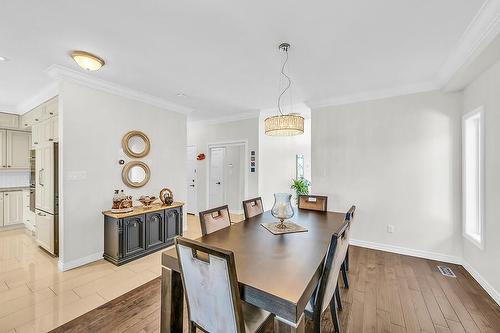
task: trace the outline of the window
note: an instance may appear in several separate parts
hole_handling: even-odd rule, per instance
[[[296,155],[296,179],[299,179],[304,178],[304,155],[300,154],[298,155]]]
[[[462,162],[463,206],[463,236],[482,249],[484,236],[484,140],[483,109],[482,107],[467,114],[463,117],[462,130]]]

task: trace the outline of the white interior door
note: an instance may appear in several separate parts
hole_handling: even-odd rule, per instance
[[[219,206],[224,205],[225,200],[224,185],[224,167],[225,147],[218,147],[216,148],[210,148],[210,158],[209,181],[209,208],[213,208]]]
[[[187,149],[187,194],[186,211],[190,214],[197,214],[198,211],[197,206],[197,188],[196,165],[196,146],[188,146]]]

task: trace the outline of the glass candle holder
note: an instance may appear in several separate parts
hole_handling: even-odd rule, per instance
[[[271,211],[271,214],[276,218],[280,220],[280,222],[276,228],[285,229],[287,228],[284,222],[285,220],[290,218],[294,216],[294,211],[291,202],[292,195],[288,193],[274,193],[275,201]]]

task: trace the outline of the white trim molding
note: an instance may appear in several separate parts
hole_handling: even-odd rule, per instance
[[[88,256],[70,261],[68,262],[61,261],[61,258],[58,262],[58,269],[61,271],[65,271],[79,267],[87,264],[93,262],[103,259],[103,252],[98,252]]]
[[[436,75],[436,82],[440,87],[444,87],[462,67],[473,61],[495,38],[500,32],[500,0],[486,0],[461,37],[457,45],[453,48],[444,64]]]
[[[188,118],[188,124],[197,125],[211,125],[223,123],[233,122],[250,119],[258,118],[259,116],[259,110],[249,112],[241,113],[214,118],[198,120],[189,120]]]
[[[445,262],[456,264],[462,264],[462,258],[460,257],[449,255],[433,252],[414,249],[392,245],[360,240],[351,239],[349,244],[356,246],[377,250],[411,256],[416,257]]]
[[[138,101],[161,108],[187,115],[192,112],[192,109],[180,105],[152,95],[123,86],[101,79],[97,78],[85,73],[82,73],[66,67],[55,64],[46,69],[46,73],[52,78],[58,80],[68,80],[76,82],[80,84],[112,94]]]
[[[467,272],[474,278],[489,295],[493,298],[496,303],[500,305],[500,292],[495,289],[491,284],[487,282],[487,280],[482,277],[477,270],[472,267],[469,263],[464,260],[463,259],[462,264],[462,265]]]
[[[438,90],[439,86],[433,81],[422,82],[408,85],[395,87],[387,89],[375,90],[343,95],[317,101],[311,100],[304,103],[312,109],[331,106],[351,104],[376,100],[393,97]]]

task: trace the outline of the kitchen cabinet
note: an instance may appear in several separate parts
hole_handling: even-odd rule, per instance
[[[10,191],[3,193],[3,208],[4,222],[4,226],[19,224],[23,223],[23,209],[22,205],[23,201],[22,196],[22,191]]]
[[[29,158],[31,135],[29,132],[5,130],[0,130],[0,168],[5,169],[30,169]]]
[[[104,258],[116,265],[120,265],[169,246],[173,244],[175,236],[182,235],[183,225],[183,203],[174,203],[170,206],[162,205],[154,205],[148,208],[140,207],[135,207],[132,212],[122,213],[113,213],[110,211],[103,212],[104,216]]]
[[[3,128],[9,128],[18,129],[19,127],[19,115],[15,114],[7,113],[0,113],[0,127]]]
[[[0,227],[21,224],[23,223],[23,190],[16,190],[14,191],[10,191],[0,192]]]
[[[57,96],[47,101],[21,116],[21,128],[27,129],[43,122],[53,117],[58,115],[58,98]]]
[[[36,171],[35,175],[36,187],[35,200],[37,208],[50,213],[54,213],[54,174],[54,151],[53,146],[44,146],[36,149],[36,161],[35,159]]]
[[[25,226],[28,230],[33,231],[35,230],[35,213],[31,211],[30,206],[30,191],[35,191],[33,190],[27,189],[22,191],[22,195],[23,221]]]
[[[32,147],[35,148],[50,144],[53,142],[58,142],[58,115],[42,122],[32,126]]]
[[[52,254],[57,254],[58,250],[57,238],[56,235],[58,226],[55,220],[56,216],[44,212],[36,209],[36,241],[39,246],[43,248],[47,251]]]

